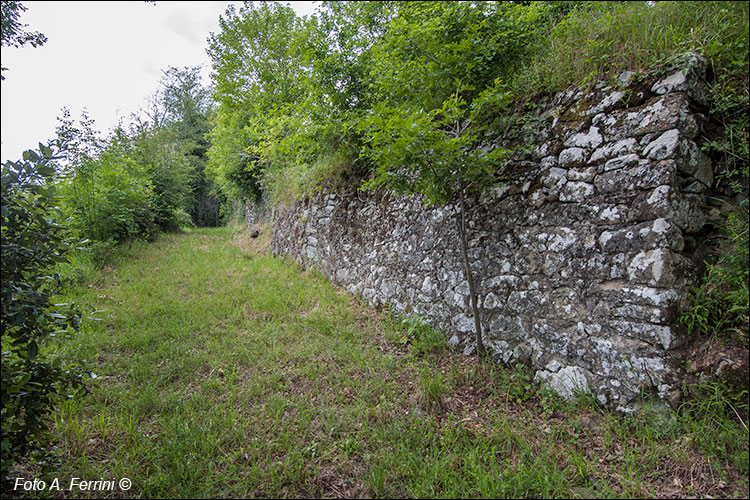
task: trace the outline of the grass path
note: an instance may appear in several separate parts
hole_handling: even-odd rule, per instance
[[[618,417],[598,410],[589,402],[565,404],[532,384],[529,370],[478,366],[474,359],[450,354],[436,342],[436,333],[415,323],[403,325],[365,307],[315,272],[303,271],[294,263],[263,254],[262,243],[225,228],[162,237],[153,244],[139,244],[115,257],[97,280],[72,292],[73,299],[102,309],[68,345],[68,355],[85,359],[101,379],[87,397],[66,402],[55,414],[55,429],[62,462],[56,475],[64,485],[74,476],[88,480],[128,477],[134,485],[126,492],[58,492],[53,496],[130,497],[511,497],[747,495],[747,474],[730,454],[724,461],[708,460],[677,424]]]

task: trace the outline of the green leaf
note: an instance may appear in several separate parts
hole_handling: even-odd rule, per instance
[[[27,352],[29,359],[34,359],[38,355],[39,349],[38,351],[38,346],[36,342],[32,340],[28,343],[27,348]]]
[[[23,158],[25,161],[38,162],[40,161],[40,158],[38,154],[33,150],[27,150],[23,152]]]
[[[47,164],[41,164],[37,166],[37,172],[42,176],[46,178],[52,176],[54,173],[54,168],[51,166]]]

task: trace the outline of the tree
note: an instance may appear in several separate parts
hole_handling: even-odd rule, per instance
[[[220,19],[221,31],[210,35],[208,52],[212,59],[213,96],[219,105],[210,136],[212,145],[208,153],[207,173],[228,193],[247,200],[256,200],[261,196],[261,181],[271,171],[281,172],[307,162],[315,154],[310,152],[310,142],[299,140],[316,131],[308,129],[317,125],[306,118],[310,84],[309,80],[308,33],[305,21],[297,17],[292,8],[275,2],[264,2],[257,5],[250,1],[237,10],[231,5]]]
[[[549,22],[552,6],[544,2],[532,2],[528,6],[523,2],[464,2],[440,1],[436,2],[404,2],[398,4],[398,14],[391,20],[387,30],[373,49],[371,70],[379,101],[395,106],[415,106],[427,109],[437,109],[457,89],[457,82],[462,82],[462,97],[470,103],[485,88],[491,87],[498,78],[507,82],[517,69],[527,63],[543,39],[540,35],[547,32],[544,28]]]
[[[163,76],[161,82],[161,99],[164,110],[165,122],[177,125],[185,129],[183,133],[184,137],[193,137],[198,133],[201,137],[205,134],[201,127],[205,126],[205,117],[211,107],[210,89],[201,85],[201,66],[179,68],[170,66],[167,70],[162,70]]]
[[[374,103],[371,112],[360,124],[364,145],[362,154],[372,160],[376,169],[363,188],[372,189],[382,187],[401,194],[419,194],[427,206],[439,205],[451,207],[453,211],[474,320],[477,349],[480,355],[485,355],[476,287],[469,257],[467,219],[471,209],[470,198],[487,190],[499,182],[507,150],[495,146],[490,142],[497,136],[496,117],[509,101],[509,94],[502,78],[524,63],[525,55],[533,52],[539,27],[548,22],[550,6],[544,3],[527,5],[514,2],[411,2],[397,5],[397,13],[390,18],[386,29],[371,50],[370,74]]]
[[[469,196],[482,192],[498,184],[503,160],[509,151],[486,143],[485,136],[492,122],[488,118],[505,102],[505,95],[494,87],[485,91],[469,106],[460,95],[461,89],[443,103],[442,108],[431,111],[417,110],[405,111],[401,108],[391,108],[382,104],[376,105],[371,116],[363,123],[362,128],[366,133],[366,147],[362,152],[374,161],[376,169],[371,178],[362,185],[364,189],[386,188],[399,194],[422,195],[424,206],[450,206],[454,214],[474,319],[477,351],[481,358],[485,354],[475,281],[468,253],[467,217]]]
[[[58,143],[63,149],[63,156],[69,161],[65,177],[58,180],[64,208],[71,219],[70,224],[78,233],[79,238],[115,243],[140,238],[148,239],[154,236],[158,224],[170,219],[171,212],[160,204],[154,188],[152,163],[140,162],[136,159],[132,140],[120,129],[116,129],[107,140],[98,140],[93,144],[87,140],[93,132],[88,122],[81,121],[82,128],[74,127],[71,120],[63,118],[58,129]]]
[[[1,19],[0,24],[0,36],[2,47],[11,46],[19,48],[28,43],[35,47],[43,45],[47,40],[46,36],[39,32],[27,32],[23,29],[29,26],[19,23],[21,13],[28,9],[21,3],[16,1],[2,1],[0,4]],[[0,76],[3,81],[6,76]],[[0,71],[8,69],[3,67]]]
[[[375,96],[372,90],[372,49],[380,38],[384,36],[391,20],[399,10],[398,2],[362,1],[360,2],[323,2],[324,7],[311,27],[310,33],[312,79],[318,102],[327,103],[332,110],[339,113],[345,113],[354,109],[369,109]]]
[[[167,132],[173,135],[172,144],[181,152],[188,167],[188,178],[186,184],[190,191],[185,208],[196,225],[201,226],[218,225],[220,199],[215,195],[213,182],[206,175],[207,152],[210,146],[208,135],[213,104],[210,89],[201,84],[200,66],[183,68],[169,67],[164,73],[161,83],[159,108],[164,110],[158,114],[164,118],[161,127],[163,136]]]

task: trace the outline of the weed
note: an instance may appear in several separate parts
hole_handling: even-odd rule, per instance
[[[512,370],[503,371],[501,374],[501,383],[507,396],[519,404],[533,397],[534,397],[536,387],[533,382],[534,372],[532,368],[522,363],[515,363]]]
[[[398,330],[400,333],[398,340],[403,344],[412,344],[411,353],[416,356],[437,351],[441,349],[445,346],[446,338],[444,334],[428,325],[423,318],[419,317],[414,318],[410,317],[402,317]]]
[[[703,284],[691,290],[692,307],[681,315],[680,320],[692,334],[727,336],[739,339],[744,345],[748,346],[748,311],[750,307],[750,237],[748,233],[750,222],[747,209],[749,201],[745,200],[726,220],[722,249],[716,262],[707,264],[707,271]]]
[[[703,453],[712,458],[716,469],[725,471],[727,467],[733,465],[746,474],[748,473],[748,451],[747,444],[749,436],[747,424],[748,410],[748,391],[732,389],[720,381],[700,383],[690,387],[692,397],[681,406],[679,414],[681,423],[687,434]]]
[[[419,383],[424,395],[426,405],[429,410],[441,410],[443,407],[442,395],[447,392],[443,377],[438,371],[426,366],[420,371],[419,378]]]

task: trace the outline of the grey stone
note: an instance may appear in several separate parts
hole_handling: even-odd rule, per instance
[[[616,90],[606,95],[602,101],[588,110],[587,111],[587,115],[594,115],[599,113],[606,112],[610,111],[619,105],[621,105],[622,98],[625,96],[625,92],[620,90]]]
[[[475,331],[474,319],[466,314],[461,314],[456,316],[452,319],[451,323],[454,329],[460,333],[471,333]]]
[[[571,181],[566,184],[559,196],[559,200],[563,202],[581,202],[592,196],[595,190],[594,185],[586,182],[573,182]]]
[[[558,161],[561,167],[570,167],[581,166],[586,162],[587,152],[585,149],[578,147],[571,147],[564,150],[560,153]]]
[[[621,156],[635,154],[639,149],[638,141],[633,138],[627,138],[612,143],[608,143],[601,146],[594,151],[590,159],[590,163],[594,163],[616,157]]]
[[[567,177],[567,171],[561,168],[553,167],[543,176],[542,182],[544,186],[551,187],[559,189],[565,184]]]
[[[566,399],[571,399],[578,393],[583,393],[590,392],[589,389],[585,371],[581,368],[577,366],[566,366],[561,368],[557,362],[552,362],[547,365],[547,369],[538,371],[535,375],[535,381],[540,381],[552,390],[561,396]]]
[[[635,71],[625,71],[619,75],[617,79],[618,83],[622,88],[626,88],[630,86],[635,75]]]
[[[632,138],[638,138],[645,135],[655,133],[661,133],[671,129],[685,130],[689,133],[695,133],[694,122],[689,122],[688,117],[690,113],[687,95],[679,93],[669,93],[653,99],[642,106],[635,108],[614,111],[599,118],[597,123],[605,137],[610,141]]]
[[[661,160],[669,158],[674,158],[676,155],[680,141],[680,132],[676,129],[672,129],[662,134],[656,139],[644,148],[643,155],[656,160]]]
[[[568,170],[567,175],[567,179],[574,181],[583,181],[588,183],[592,182],[595,176],[597,171],[596,167],[587,167],[589,168],[575,169]]]
[[[598,127],[591,126],[587,133],[579,133],[575,134],[565,141],[565,146],[579,148],[584,148],[591,149],[595,148],[601,144],[603,140]]]
[[[707,62],[702,56],[693,53],[688,56],[685,62],[681,63],[679,68],[676,69],[667,76],[653,85],[651,91],[657,94],[663,94],[671,92],[684,92],[692,99],[700,105],[705,105],[707,100],[704,86],[702,80],[706,70]]]
[[[552,168],[557,166],[558,164],[557,156],[551,155],[543,158],[542,158],[541,162],[541,166],[544,168]]]
[[[710,160],[706,155],[701,152],[699,147],[693,141],[682,141],[680,154],[678,157],[676,163],[680,172],[691,176],[709,188],[713,182],[713,168]]]
[[[631,167],[637,165],[640,160],[639,156],[636,154],[631,154],[619,157],[609,160],[604,164],[603,171],[609,171],[627,167]]]

